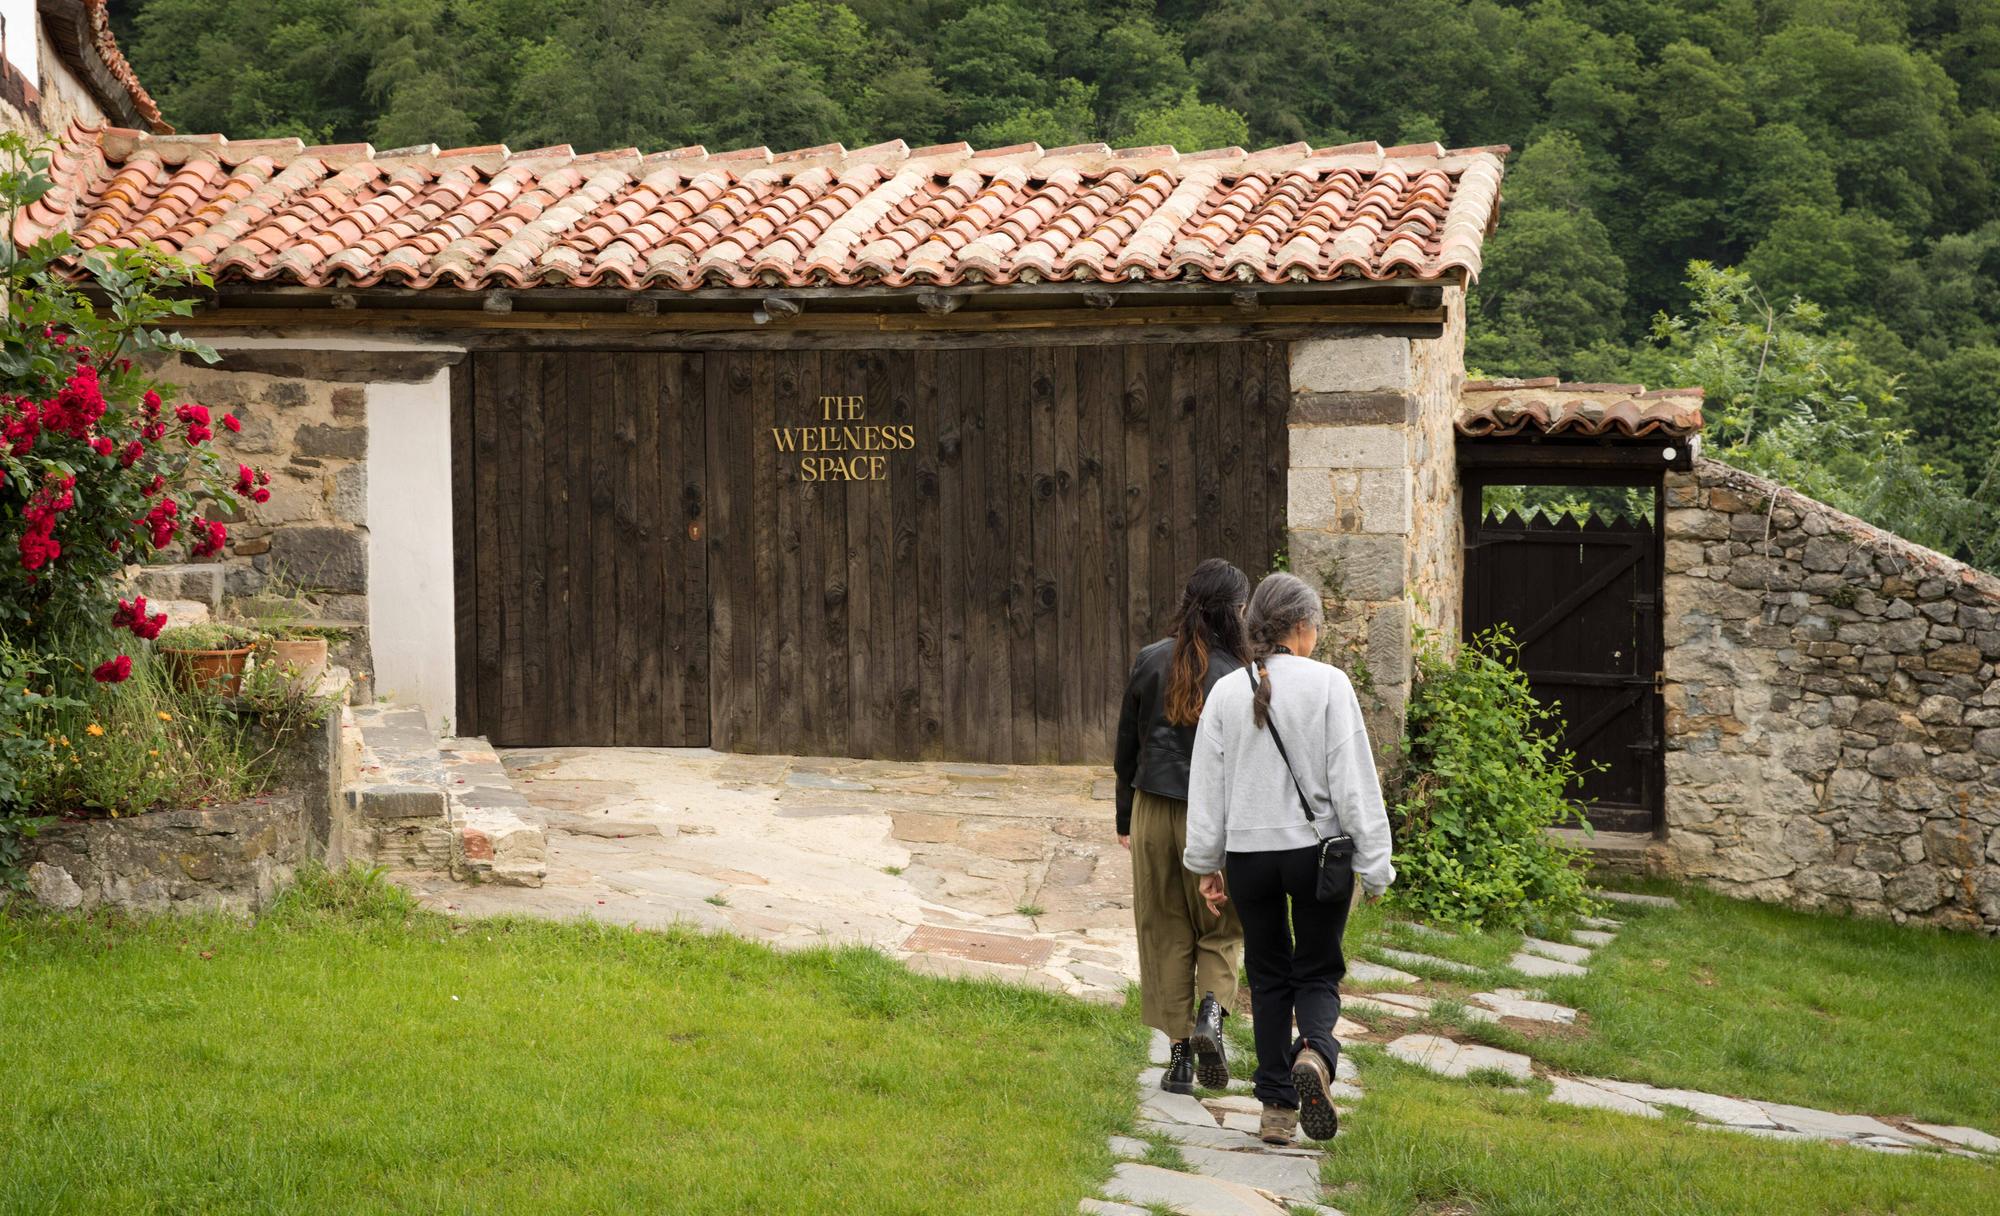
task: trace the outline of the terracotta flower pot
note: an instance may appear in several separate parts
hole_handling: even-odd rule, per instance
[[[204,691],[223,696],[234,696],[239,693],[245,664],[254,647],[244,646],[239,648],[223,650],[190,650],[163,648],[161,652],[179,685],[191,691]]]
[[[316,685],[326,668],[328,660],[328,641],[324,638],[309,638],[294,640],[273,640],[269,642],[269,660],[277,670],[288,673],[295,682]]]

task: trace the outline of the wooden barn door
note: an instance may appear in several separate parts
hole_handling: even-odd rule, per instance
[[[1559,706],[1564,726],[1562,745],[1576,753],[1580,765],[1597,763],[1604,768],[1585,775],[1576,794],[1597,830],[1651,832],[1659,824],[1663,791],[1662,710],[1657,678],[1661,662],[1660,504],[1657,483],[1630,485],[1505,485],[1506,473],[1482,473],[1467,483],[1467,541],[1464,625],[1468,635],[1496,624],[1507,624],[1520,648],[1520,661],[1538,701]]]
[[[714,745],[722,750],[1029,763],[1108,761],[1125,679],[1136,649],[1164,633],[1184,580],[1201,558],[1223,556],[1258,578],[1283,543],[1289,388],[1284,346],[1270,343],[1160,344],[1122,346],[709,353],[703,370],[708,405]],[[828,426],[877,449],[881,462],[826,464],[804,432]]]
[[[701,355],[623,352],[474,353],[452,373],[459,729],[503,745],[706,745],[709,737],[707,552],[703,534],[706,464]]]

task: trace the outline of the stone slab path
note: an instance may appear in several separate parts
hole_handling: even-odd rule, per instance
[[[1446,1077],[1463,1078],[1475,1073],[1499,1073],[1523,1083],[1539,1078],[1548,1082],[1550,1102],[1650,1118],[1661,1118],[1665,1106],[1687,1111],[1702,1126],[1771,1138],[1824,1141],[1893,1154],[1927,1150],[1990,1160],[2000,1153],[2000,1139],[1978,1129],[1895,1122],[1870,1117],[1603,1078],[1563,1076],[1541,1068],[1526,1055],[1430,1033],[1411,1033],[1392,1039],[1385,1048],[1389,1055]],[[1528,938],[1508,965],[1529,976],[1584,974],[1595,950],[1611,943],[1622,923],[1608,918],[1588,918],[1591,928],[1574,932],[1569,943]],[[1572,1023],[1577,1011],[1541,1000],[1541,994],[1515,988],[1474,994],[1465,1010],[1540,1021]],[[1371,993],[1347,998],[1345,1008],[1411,1018],[1428,1013],[1435,1000],[1411,993]],[[1606,899],[1631,906],[1670,908],[1678,906],[1666,897],[1602,893]]]
[[[1169,1168],[1143,1160],[1154,1153],[1150,1141],[1120,1136],[1110,1137],[1109,1148],[1120,1161],[1099,1197],[1082,1200],[1079,1212],[1098,1215],[1149,1211],[1144,1205],[1163,1205],[1185,1216],[1286,1216],[1290,1213],[1342,1216],[1337,1210],[1320,1204],[1323,1149],[1307,1139],[1288,1147],[1265,1145],[1257,1136],[1261,1109],[1246,1081],[1234,1080],[1227,1095],[1206,1099],[1168,1093],[1158,1087],[1170,1047],[1164,1035],[1154,1030],[1148,1052],[1152,1065],[1138,1075],[1138,1133],[1171,1144],[1182,1168]],[[1343,1054],[1330,1093],[1344,1118],[1362,1095],[1356,1066]],[[1342,1018],[1335,1035],[1346,1038],[1368,1034],[1368,1028]]]
[[[1102,769],[911,763],[722,754],[704,749],[576,749],[501,750],[497,756],[521,801],[512,810],[546,834],[545,870],[536,889],[461,884],[437,874],[397,874],[426,904],[448,912],[582,918],[657,928],[680,923],[729,932],[782,948],[856,944],[880,948],[926,974],[990,977],[1113,1003],[1137,977],[1128,854],[1115,843],[1109,785]]]

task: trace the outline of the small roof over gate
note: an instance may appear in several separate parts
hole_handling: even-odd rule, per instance
[[[948,286],[959,284],[1200,282],[1306,286],[1338,280],[1455,281],[1477,277],[1482,240],[1496,219],[1504,148],[1354,145],[1181,153],[1167,146],[1117,150],[1098,144],[1048,150],[1032,144],[977,152],[963,143],[910,150],[900,140],[850,152],[837,144],[778,154],[759,148],[712,154],[700,146],[645,156],[633,149],[577,156],[567,145],[515,153],[502,145],[441,151],[431,146],[380,152],[364,144],[307,147],[296,140],[231,141],[219,135],[171,136],[77,125],[66,133],[51,168],[58,187],[22,213],[12,234],[19,243],[67,230],[84,250],[155,243],[207,266],[219,281],[319,287],[659,289]]]
[[[1572,436],[1582,438],[1683,438],[1701,433],[1703,392],[1700,387],[1648,390],[1637,384],[1562,383],[1555,377],[1470,381],[1464,384],[1456,427],[1460,435],[1472,438],[1527,436]]]

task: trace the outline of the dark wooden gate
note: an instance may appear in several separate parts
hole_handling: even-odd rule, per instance
[[[452,372],[459,711],[459,729],[505,745],[705,745],[709,738],[707,554],[702,534],[706,451],[699,356],[652,353],[523,353],[474,354]]]
[[[723,750],[1007,762],[1100,762],[1108,758],[1125,676],[1135,650],[1163,633],[1185,577],[1203,557],[1224,556],[1257,577],[1283,543],[1289,385],[1284,345],[1243,342],[853,351],[476,354],[454,379],[461,729],[506,744],[709,743]],[[823,429],[873,428],[827,470]]]
[[[1657,479],[1637,497],[1637,509],[1612,506],[1568,514],[1482,503],[1484,493],[1507,474],[1468,475],[1465,628],[1469,634],[1496,624],[1508,625],[1520,647],[1520,662],[1539,701],[1558,704],[1565,726],[1562,745],[1576,752],[1579,762],[1605,766],[1584,776],[1578,792],[1594,828],[1611,831],[1653,831],[1659,823],[1663,789],[1661,705],[1657,679],[1661,657],[1660,505]]]
[[[706,360],[712,502],[711,597],[714,614],[714,745],[725,750],[1017,762],[1101,762],[1109,757],[1123,683],[1136,648],[1163,632],[1185,577],[1202,557],[1224,556],[1257,575],[1282,544],[1289,379],[1283,345],[1260,343],[875,351],[710,353]],[[911,447],[885,452],[881,479],[805,481],[799,453],[779,450],[773,431],[819,423],[827,398],[859,398],[859,424],[908,429]]]

